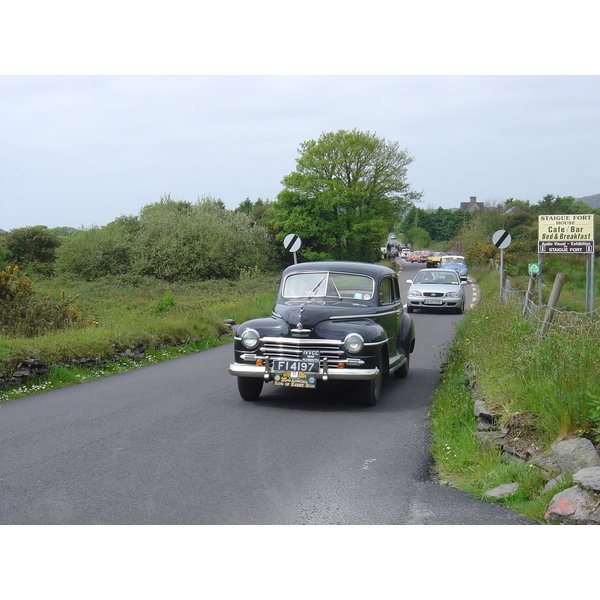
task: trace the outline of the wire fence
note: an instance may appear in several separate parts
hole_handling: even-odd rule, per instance
[[[541,334],[550,323],[553,328],[559,328],[566,331],[570,330],[584,336],[587,341],[600,341],[600,307],[591,312],[587,311],[587,301],[576,301],[563,306],[552,307],[547,304],[538,304],[534,299],[535,295],[522,288],[512,286],[508,278],[501,292],[502,301],[522,308],[523,317],[537,323]],[[595,298],[593,305],[600,305],[600,298]]]

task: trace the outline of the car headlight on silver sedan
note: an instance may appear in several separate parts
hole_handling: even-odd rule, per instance
[[[461,296],[460,292],[456,291],[449,291],[451,292],[446,292],[445,295],[447,297],[457,298]]]

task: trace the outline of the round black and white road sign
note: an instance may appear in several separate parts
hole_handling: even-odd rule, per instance
[[[297,252],[300,248],[302,244],[302,240],[298,235],[294,234],[288,234],[284,240],[284,247],[287,251],[292,252]]]
[[[512,240],[511,236],[507,231],[503,230],[498,230],[493,234],[492,241],[495,246],[501,249],[503,249],[509,246]]]

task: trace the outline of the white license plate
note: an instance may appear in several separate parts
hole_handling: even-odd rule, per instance
[[[319,360],[304,360],[298,359],[288,360],[276,359],[272,361],[272,368],[273,372],[281,373],[288,372],[318,373],[319,368]]]
[[[424,304],[433,305],[442,305],[444,301],[440,300],[432,300],[428,299],[424,301]]]

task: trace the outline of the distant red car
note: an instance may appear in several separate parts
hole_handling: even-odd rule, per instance
[[[431,251],[425,250],[426,251],[422,251],[419,256],[419,262],[427,263],[427,258],[431,255]]]

